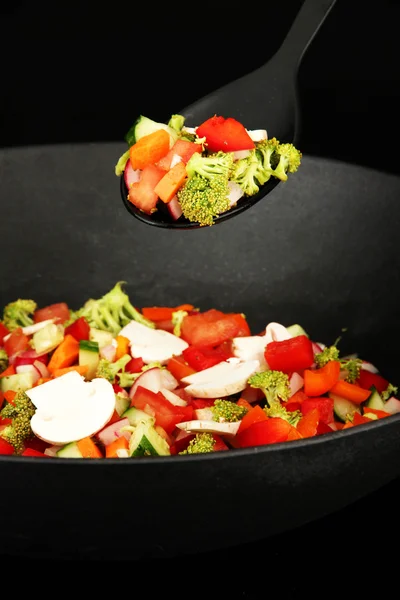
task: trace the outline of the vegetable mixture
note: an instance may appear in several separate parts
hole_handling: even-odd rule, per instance
[[[134,307],[123,287],[124,282],[117,282],[111,290],[99,299],[90,298],[76,311],[63,302],[39,308],[34,300],[19,299],[5,306],[0,324],[0,454],[36,457],[87,458],[124,458],[181,455],[227,451],[330,434],[387,417],[400,411],[400,400],[396,398],[397,390],[371,363],[356,356],[340,356],[339,339],[331,345],[315,343],[301,326],[269,322],[262,332],[251,333],[245,314],[211,308],[202,310],[192,305]]]
[[[203,226],[213,226],[216,217],[234,207],[242,198],[256,195],[262,186],[273,177],[286,182],[289,173],[297,172],[303,155],[290,143],[281,143],[275,137],[268,139],[266,129],[247,130],[244,125],[235,119],[214,115],[195,128],[185,127],[185,116],[172,114],[168,124],[156,122],[142,115],[138,118],[124,138],[130,147],[118,160],[115,170],[117,176],[123,176],[128,193],[127,198],[136,207],[148,215],[165,207],[172,220],[185,219]]]

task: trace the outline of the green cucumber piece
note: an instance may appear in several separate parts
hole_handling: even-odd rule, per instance
[[[365,408],[373,408],[379,410],[385,410],[385,402],[382,398],[375,386],[371,386],[371,394],[364,404],[364,413],[365,411],[366,413]]]
[[[171,127],[164,123],[157,122],[147,117],[140,115],[129,130],[125,137],[125,140],[130,147],[143,137],[161,129],[164,129],[170,136],[170,148],[178,137],[178,133]]]
[[[111,332],[95,328],[90,328],[89,337],[89,341],[97,342],[100,348],[101,348],[112,343],[113,338],[113,334]]]
[[[79,343],[79,365],[88,365],[88,370],[85,376],[86,380],[91,380],[95,375],[99,362],[100,358],[99,349],[99,345],[97,342],[86,340],[81,340]]]
[[[152,425],[154,425],[155,419],[150,415],[144,411],[135,407],[129,407],[126,411],[122,413],[121,418],[128,418],[129,422],[131,426],[135,426],[142,422],[148,422]]]
[[[140,421],[137,425],[132,433],[129,443],[129,455],[132,457],[155,456],[166,456],[170,455],[170,447],[166,440],[159,434],[151,423],[147,421]]]
[[[309,337],[309,336],[305,330],[298,324],[293,324],[293,325],[286,327],[287,331],[294,337],[296,337],[302,335]]]
[[[115,394],[115,409],[119,416],[122,416],[129,408],[130,403],[131,399],[120,394]]]
[[[77,443],[76,442],[72,442],[65,445],[56,452],[56,456],[58,457],[65,458],[83,458],[83,456],[78,447]]]
[[[33,377],[31,373],[26,372],[2,377],[0,387],[1,391],[4,393],[10,390],[17,392],[20,391],[25,391],[33,387]]]
[[[346,422],[347,416],[351,417],[355,412],[361,413],[359,405],[356,404],[333,393],[329,393],[329,397],[335,402],[333,407],[334,413],[337,419],[342,422]]]

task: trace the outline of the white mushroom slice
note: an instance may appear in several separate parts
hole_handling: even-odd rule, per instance
[[[202,382],[206,382],[213,378],[217,379],[226,373],[229,373],[231,369],[231,363],[227,361],[222,361],[211,367],[198,372],[188,376],[182,378],[181,381],[185,384],[197,384]]]
[[[119,334],[129,339],[131,354],[134,358],[142,358],[146,364],[157,362],[164,364],[172,357],[179,355],[188,347],[188,343],[181,338],[169,332],[159,329],[152,329],[136,321],[132,321],[120,330]]]
[[[56,319],[47,319],[22,328],[22,332],[26,335],[32,335],[38,331],[45,327],[49,324],[55,322]],[[3,341],[6,341],[11,335],[11,333],[4,336]]]
[[[275,322],[272,322],[267,325],[265,334],[266,344],[270,343],[272,341],[284,341],[293,337],[287,329],[287,328],[280,324]]]
[[[258,360],[263,368],[267,368],[267,364],[265,360],[264,353],[266,345],[266,337],[265,336],[246,336],[233,338],[232,345],[232,350],[235,357],[237,357],[243,361],[254,360]]]
[[[214,433],[222,435],[235,436],[237,432],[240,425],[240,421],[234,422],[220,422],[209,420],[191,420],[193,421],[181,422],[176,425],[178,428],[191,433],[205,432]]]
[[[26,392],[37,408],[31,420],[31,427],[36,436],[50,444],[61,445],[93,435],[102,429],[112,417],[115,406],[115,397],[113,386],[105,378],[96,378],[88,382],[82,379],[78,381],[68,377],[71,373],[62,376]],[[57,386],[51,385],[57,382]]]
[[[245,361],[247,362],[233,363],[224,362],[216,365],[197,374],[189,376],[186,380],[192,377],[192,383],[185,387],[185,391],[191,396],[202,398],[222,398],[242,391],[246,387],[248,378],[254,373],[260,369],[260,364],[258,360]],[[201,375],[202,379],[193,381],[196,375]],[[220,367],[219,371],[216,367]]]
[[[187,406],[187,402],[181,398],[176,394],[172,391],[166,388],[161,388],[160,392],[169,402],[175,406]]]
[[[257,142],[268,139],[267,131],[264,129],[259,129],[257,130],[247,130],[247,132],[252,140],[255,142]]]

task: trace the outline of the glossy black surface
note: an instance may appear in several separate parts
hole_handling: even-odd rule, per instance
[[[134,305],[192,302],[202,308],[214,307],[245,312],[254,331],[260,331],[268,321],[302,324],[314,339],[333,343],[344,326],[343,352],[358,352],[377,364],[393,383],[399,383],[397,348],[400,326],[398,318],[400,255],[395,251],[399,226],[400,178],[337,162],[306,157],[296,179],[279,186],[268,199],[219,227],[172,234],[129,219],[115,189],[114,159],[120,155],[122,144],[106,143],[6,149],[0,152],[0,194],[7,202],[7,218],[0,221],[0,252],[8,258],[0,264],[0,304],[29,294],[41,305],[64,300],[76,308],[89,296],[99,297],[118,280],[127,280],[127,289]],[[0,495],[0,514],[6,514],[11,504],[19,519],[4,519],[1,530],[0,551],[41,557],[110,558],[110,547],[114,559],[143,559],[200,553],[267,539],[327,515],[357,501],[399,477],[400,421],[399,415],[373,424],[311,440],[218,455],[125,461],[76,461],[72,460],[0,458],[0,479],[7,484],[7,493]]]
[[[282,142],[291,142],[298,145],[300,126],[300,109],[297,85],[298,70],[303,56],[337,0],[305,0],[280,48],[268,62],[255,70],[210,93],[186,107],[176,111],[186,117],[185,125],[192,127],[197,126],[215,114],[238,119],[248,129],[267,129],[269,137],[275,137]],[[128,191],[122,177],[120,184],[121,196],[125,207],[131,215],[149,225],[169,229],[196,229],[200,227],[198,223],[191,222],[183,217],[177,220],[172,219],[165,205],[159,200],[157,207],[157,211],[149,215],[140,210],[128,200]],[[240,199],[236,206],[215,218],[214,224],[219,224],[241,213],[257,203],[276,188],[279,183],[278,179],[272,178],[256,195]]]

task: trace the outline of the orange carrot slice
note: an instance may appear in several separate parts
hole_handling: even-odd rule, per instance
[[[76,442],[79,450],[84,458],[104,458],[99,448],[95,443],[91,437],[86,437]]]
[[[79,343],[71,334],[67,334],[59,345],[54,351],[47,366],[48,369],[52,374],[55,370],[71,366],[78,360],[79,354]]]
[[[147,165],[155,163],[168,153],[170,142],[170,136],[164,129],[160,129],[142,137],[130,148],[130,159],[133,169],[142,169]]]
[[[155,192],[164,203],[170,202],[175,195],[177,191],[183,184],[187,178],[187,174],[185,164],[181,161],[176,164],[163,176],[154,189]]]

